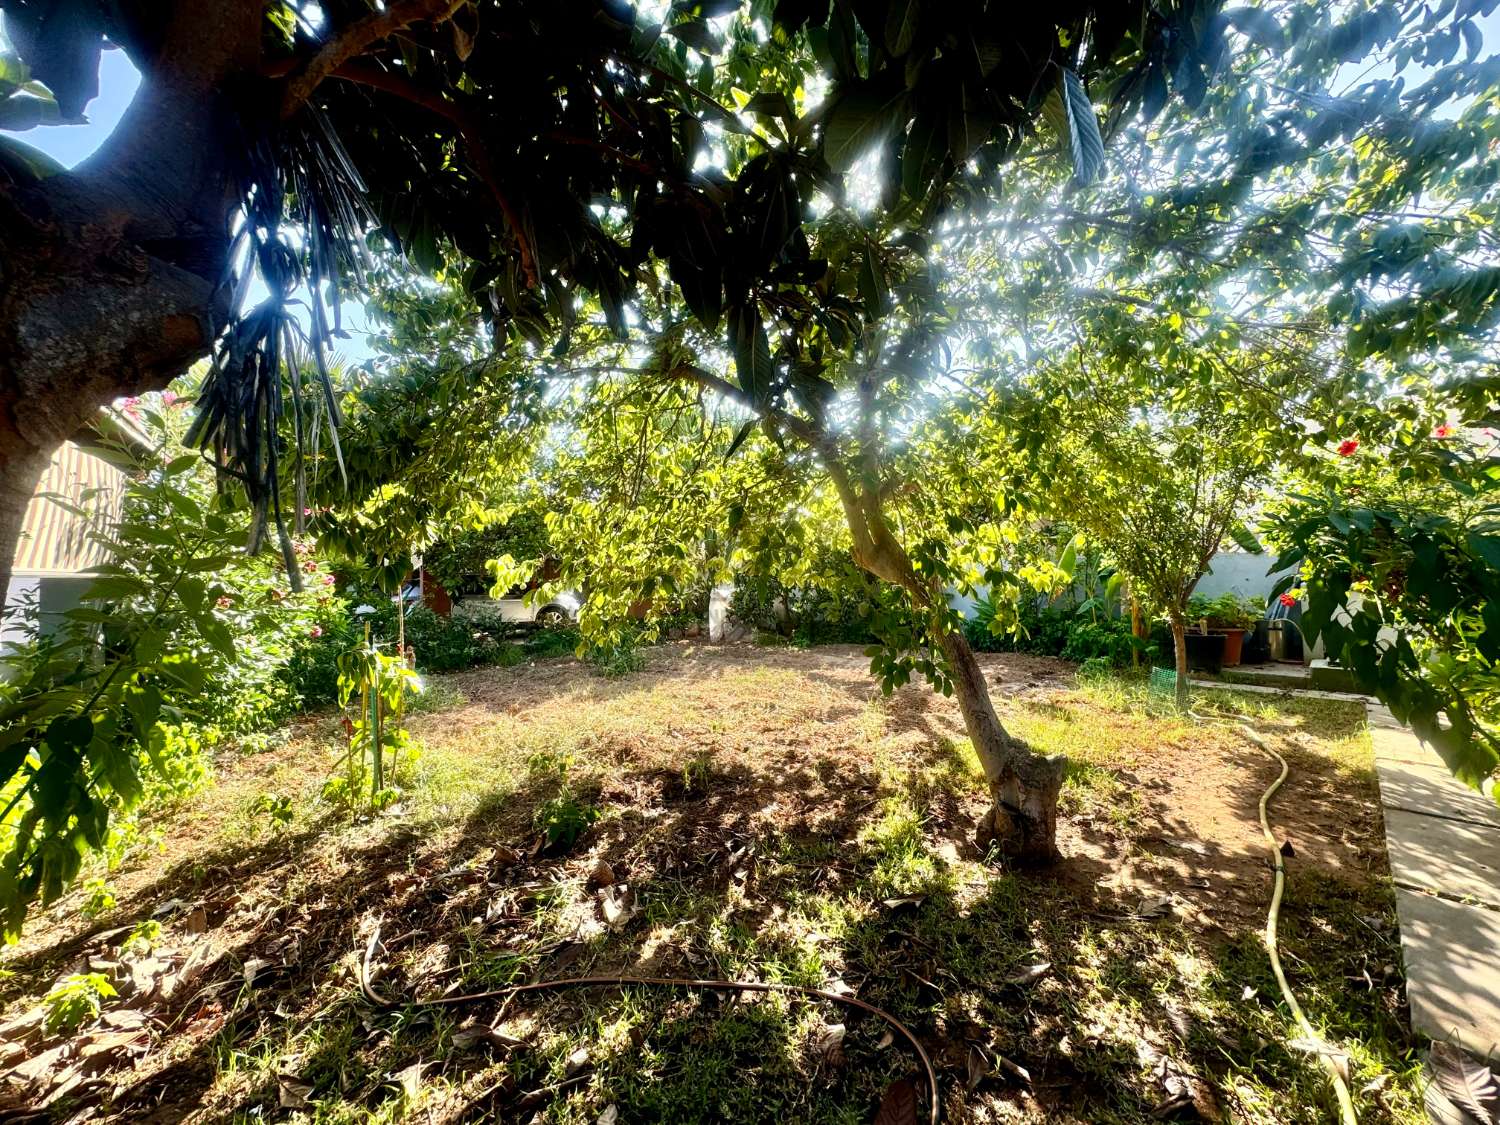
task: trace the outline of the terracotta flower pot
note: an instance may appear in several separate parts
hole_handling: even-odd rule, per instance
[[[1243,629],[1214,630],[1225,637],[1225,642],[1223,654],[1223,666],[1236,666],[1241,663],[1242,651],[1245,634]]]

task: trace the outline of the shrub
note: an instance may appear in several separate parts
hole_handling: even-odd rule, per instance
[[[1036,597],[1025,597],[1018,610],[1020,632],[1003,631],[997,634],[990,629],[996,614],[996,607],[990,600],[982,598],[977,602],[975,616],[965,621],[965,634],[972,648],[986,652],[1016,652],[1053,656],[1060,655],[1067,642],[1071,616],[1040,605]]]
[[[1083,662],[1077,672],[1078,677],[1085,680],[1096,679],[1112,676],[1115,666],[1107,657],[1095,656],[1088,659]]]
[[[733,618],[758,632],[789,638],[799,646],[878,643],[883,620],[900,611],[902,598],[899,592],[874,580],[854,564],[848,553],[821,548],[809,564],[809,580],[789,586],[769,576],[743,576],[737,580],[730,607]]]
[[[1132,654],[1141,646],[1131,632],[1129,622],[1123,619],[1104,619],[1093,621],[1083,618],[1076,618],[1070,624],[1065,644],[1060,654],[1061,658],[1085,664],[1095,661],[1103,661],[1110,667],[1122,667],[1130,663]]]
[[[591,649],[588,656],[589,661],[600,674],[608,678],[618,678],[641,670],[645,665],[645,655],[641,650],[638,634],[628,628],[610,647]]]

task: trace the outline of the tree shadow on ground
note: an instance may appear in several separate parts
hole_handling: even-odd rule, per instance
[[[441,832],[387,817],[331,837],[324,824],[293,837],[219,851],[176,866],[126,904],[140,919],[165,897],[216,903],[198,936],[172,916],[160,956],[172,987],[121,1000],[149,1016],[153,1047],[138,1061],[101,1053],[80,1084],[41,1111],[59,1122],[91,1106],[111,1121],[259,1120],[304,1103],[332,1120],[421,1112],[433,1120],[593,1121],[612,1103],[623,1121],[868,1122],[891,1080],[916,1076],[915,1060],[878,1020],[824,1002],[642,987],[545,994],[445,1009],[403,1001],[557,977],[608,975],[772,980],[851,991],[910,1025],[938,1065],[947,1121],[989,1120],[998,1115],[1107,1123],[1206,1113],[1270,1090],[1287,1101],[1286,1120],[1319,1121],[1331,1108],[1315,1059],[1284,1046],[1286,1024],[1252,929],[1222,939],[1194,926],[1182,911],[1110,889],[1123,864],[1186,828],[1162,786],[1113,770],[1113,786],[1085,786],[1076,832],[1088,844],[1045,873],[982,867],[956,845],[985,801],[952,741],[934,730],[895,777],[842,763],[834,772],[813,761],[620,769],[575,794],[606,813],[570,850],[550,855],[533,832],[538,809],[558,796],[555,780],[528,776]],[[1349,995],[1328,984],[1370,969],[1370,947],[1346,939],[1358,918],[1387,918],[1389,893],[1311,864],[1299,870],[1285,925],[1290,963],[1319,966],[1306,999],[1337,1026],[1377,1026],[1388,1066],[1407,1045],[1396,980]],[[31,990],[66,962],[117,955],[117,945],[84,935],[12,966]],[[375,986],[403,1006],[377,1011],[359,996],[358,964],[378,918]],[[1207,872],[1239,871],[1247,851],[1200,840],[1191,858]],[[502,1026],[520,1045],[453,1034],[473,1021]],[[1235,782],[1234,802],[1258,801],[1259,769]],[[1110,793],[1132,793],[1129,822],[1109,816]],[[1300,760],[1309,786],[1332,786],[1340,779]]]

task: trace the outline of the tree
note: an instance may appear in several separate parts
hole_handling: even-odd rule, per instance
[[[1437,751],[1457,777],[1478,789],[1491,779],[1500,760],[1500,526],[1494,495],[1500,474],[1500,447],[1494,430],[1423,411],[1411,419],[1367,418],[1366,440],[1345,439],[1339,451],[1308,459],[1267,518],[1268,538],[1283,549],[1276,568],[1300,564],[1300,575],[1284,579],[1274,594],[1305,598],[1300,624],[1310,644],[1322,638],[1325,650]]]
[[[110,398],[163,386],[200,356],[216,357],[193,438],[245,486],[256,511],[255,538],[273,526],[287,554],[279,426],[289,401],[299,435],[313,400],[332,424],[338,413],[323,367],[343,296],[362,282],[368,236],[378,233],[426,273],[458,254],[469,291],[501,341],[539,343],[547,325],[571,325],[578,292],[595,293],[612,329],[623,332],[637,267],[652,255],[666,262],[688,308],[707,326],[723,322],[748,365],[745,385],[770,390],[761,308],[815,299],[823,315],[857,319],[856,309],[808,255],[801,222],[815,194],[842,195],[842,171],[873,146],[907,153],[902,201],[909,221],[946,203],[957,180],[987,191],[991,171],[1026,137],[1047,90],[1066,87],[1085,179],[1102,159],[1083,84],[1180,74],[1211,70],[1223,44],[1208,4],[1085,3],[1018,14],[1000,6],[827,2],[754,3],[679,0],[658,26],[617,0],[395,0],[380,6],[361,0],[232,0],[209,7],[176,1],[3,0],[7,33],[15,48],[0,76],[4,127],[78,119],[96,92],[99,53],[122,48],[142,73],[141,90],[105,146],[73,172],[58,172],[7,138],[0,172],[0,572],[6,579],[25,505],[51,450]],[[307,403],[295,383],[308,352],[324,392]],[[812,113],[797,100],[815,74],[829,79],[828,98]],[[271,296],[252,310],[240,307],[252,273]],[[299,292],[311,313],[305,332],[287,304]],[[750,92],[741,115],[723,104],[735,88]]]
[[[1309,399],[1338,401],[1339,367],[1297,338],[1290,341],[1265,334],[1235,335],[1223,328],[1205,338],[1175,322],[1117,314],[1105,321],[1109,333],[1084,336],[1065,362],[1045,369],[995,405],[1026,487],[1044,497],[1036,503],[1105,548],[1141,603],[1168,617],[1174,641],[1177,703],[1187,704],[1186,609],[1193,590],[1226,539],[1238,534],[1258,486],[1269,481],[1281,460],[1302,448],[1302,415]]]

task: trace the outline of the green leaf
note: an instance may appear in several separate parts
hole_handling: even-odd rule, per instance
[[[1057,564],[1058,568],[1065,574],[1070,581],[1074,578],[1079,540],[1079,536],[1076,535],[1069,540],[1059,558]]]
[[[752,418],[743,424],[736,433],[724,458],[726,462],[730,460],[748,437],[758,423],[758,419]],[[740,508],[741,514],[744,508]]]
[[[1096,179],[1104,164],[1104,147],[1093,106],[1080,79],[1069,68],[1062,68],[1063,101],[1068,124],[1069,144],[1075,179],[1079,184],[1089,184]]]
[[[720,48],[720,40],[704,19],[692,19],[665,29],[671,35],[706,56],[713,56]]]
[[[921,0],[891,0],[884,29],[885,46],[892,56],[903,56],[910,50],[920,22],[921,10]]]
[[[732,307],[729,317],[729,330],[739,384],[755,405],[760,406],[768,400],[775,378],[775,369],[767,336],[758,306],[751,301]]]
[[[39,126],[60,124],[62,120],[57,103],[49,97],[38,97],[27,94],[14,94],[0,101],[0,129],[12,131],[25,131]]]
[[[778,118],[790,124],[796,121],[796,114],[786,95],[778,91],[764,91],[757,94],[748,101],[744,108],[746,112]]]
[[[1222,14],[1224,19],[1258,45],[1269,50],[1279,50],[1284,44],[1284,33],[1279,23],[1272,14],[1262,9],[1248,6],[1225,9]]]
[[[1250,528],[1242,522],[1237,521],[1228,528],[1228,535],[1242,550],[1252,554],[1261,554],[1264,550],[1263,546]]]
[[[902,121],[907,95],[905,88],[882,88],[867,83],[851,88],[830,110],[823,127],[823,155],[834,172],[847,171],[859,158],[896,131]]]
[[[87,747],[92,740],[95,726],[88,715],[63,715],[53,720],[48,726],[45,736],[45,740],[50,750],[57,752],[73,749],[80,750]]]

